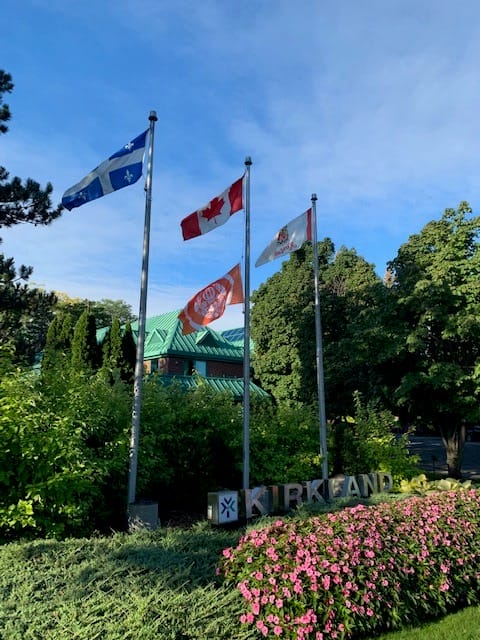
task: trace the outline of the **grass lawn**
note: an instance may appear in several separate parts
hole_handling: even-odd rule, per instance
[[[480,606],[468,608],[446,617],[440,621],[430,623],[420,628],[401,631],[380,636],[377,636],[376,640],[480,640]]]
[[[235,590],[224,588],[215,583],[214,574],[218,558],[224,548],[235,544],[239,536],[238,532],[212,528],[204,522],[187,529],[161,528],[155,532],[141,532],[88,539],[73,539],[62,542],[50,540],[6,544],[0,547],[0,639],[5,640],[154,640],[241,640],[260,637],[238,623],[242,608],[242,598]],[[382,640],[480,640],[480,607],[471,607],[424,627],[380,636]]]

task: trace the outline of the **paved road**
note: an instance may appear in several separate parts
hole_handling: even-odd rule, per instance
[[[411,442],[411,451],[421,456],[421,465],[424,470],[447,474],[446,458],[444,446],[441,438],[433,437],[419,437],[415,436],[410,438]],[[480,480],[480,442],[467,442],[465,446],[462,467],[462,474],[464,479],[475,479]]]

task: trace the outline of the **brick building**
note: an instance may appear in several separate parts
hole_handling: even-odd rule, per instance
[[[198,332],[182,335],[182,324],[178,317],[179,310],[146,319],[144,354],[145,369],[147,373],[159,372],[166,383],[173,378],[180,381],[186,387],[195,386],[199,376],[217,391],[230,391],[239,400],[243,395],[243,329],[236,329],[219,332],[207,327]],[[267,396],[266,392],[250,381],[251,394]],[[132,323],[133,337],[137,337],[138,323]]]

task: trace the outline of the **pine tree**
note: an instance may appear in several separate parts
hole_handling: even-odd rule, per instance
[[[47,293],[39,289],[29,287],[27,283],[32,272],[31,268],[23,265],[17,270],[13,258],[6,258],[0,252],[0,344],[4,345],[8,343],[14,346],[14,361],[30,364],[34,361],[35,356],[43,349],[46,333],[53,316],[53,309],[56,299],[54,293]]]
[[[45,225],[61,215],[63,208],[62,204],[52,209],[51,196],[53,188],[49,182],[43,190],[40,185],[28,177],[24,182],[18,177],[9,178],[9,174],[5,167],[0,166],[0,228],[3,226],[8,227],[19,223],[26,222]],[[14,86],[10,74],[0,70],[0,133],[7,133],[8,127],[4,123],[10,120],[11,115],[8,105],[3,103],[3,94],[12,92]]]
[[[13,258],[7,258],[0,252],[0,345],[9,344],[14,346],[13,357],[14,361],[32,363],[36,355],[44,346],[47,329],[52,318],[52,312],[56,299],[53,294],[29,287],[26,283],[33,271],[32,267],[20,266],[17,273]],[[36,182],[29,178],[24,182],[18,177],[9,178],[9,174],[5,167],[0,166],[0,227],[9,227],[19,223],[27,222],[45,225],[61,215],[64,208],[60,205],[53,209],[50,197],[53,189],[49,182],[44,189]],[[11,117],[9,106],[3,103],[3,95],[12,92],[14,86],[10,74],[0,69],[0,135],[8,132],[7,123]]]

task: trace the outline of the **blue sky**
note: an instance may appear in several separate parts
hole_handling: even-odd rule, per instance
[[[182,307],[192,295],[243,259],[244,213],[236,213],[227,224],[204,236],[183,242],[179,221],[217,195],[243,174],[245,156],[251,156],[251,291],[281,267],[280,259],[255,270],[254,261],[281,226],[309,208],[311,193],[317,193],[318,238],[331,237],[336,247],[353,247],[383,275],[387,261],[394,258],[400,245],[446,209],[466,199],[478,214],[480,193],[479,115],[480,5],[476,0],[265,0],[114,0],[3,0],[0,67],[13,75],[15,91],[4,99],[13,111],[8,134],[0,137],[0,162],[14,175],[54,184],[54,203],[59,202],[64,191],[147,127],[149,110],[156,110],[148,316]],[[1,231],[3,253],[34,267],[33,282],[48,289],[94,300],[105,298],[126,300],[138,314],[144,211],[143,180],[70,212],[46,228],[23,225]],[[211,326],[218,329],[242,325],[242,309],[237,304]]]

